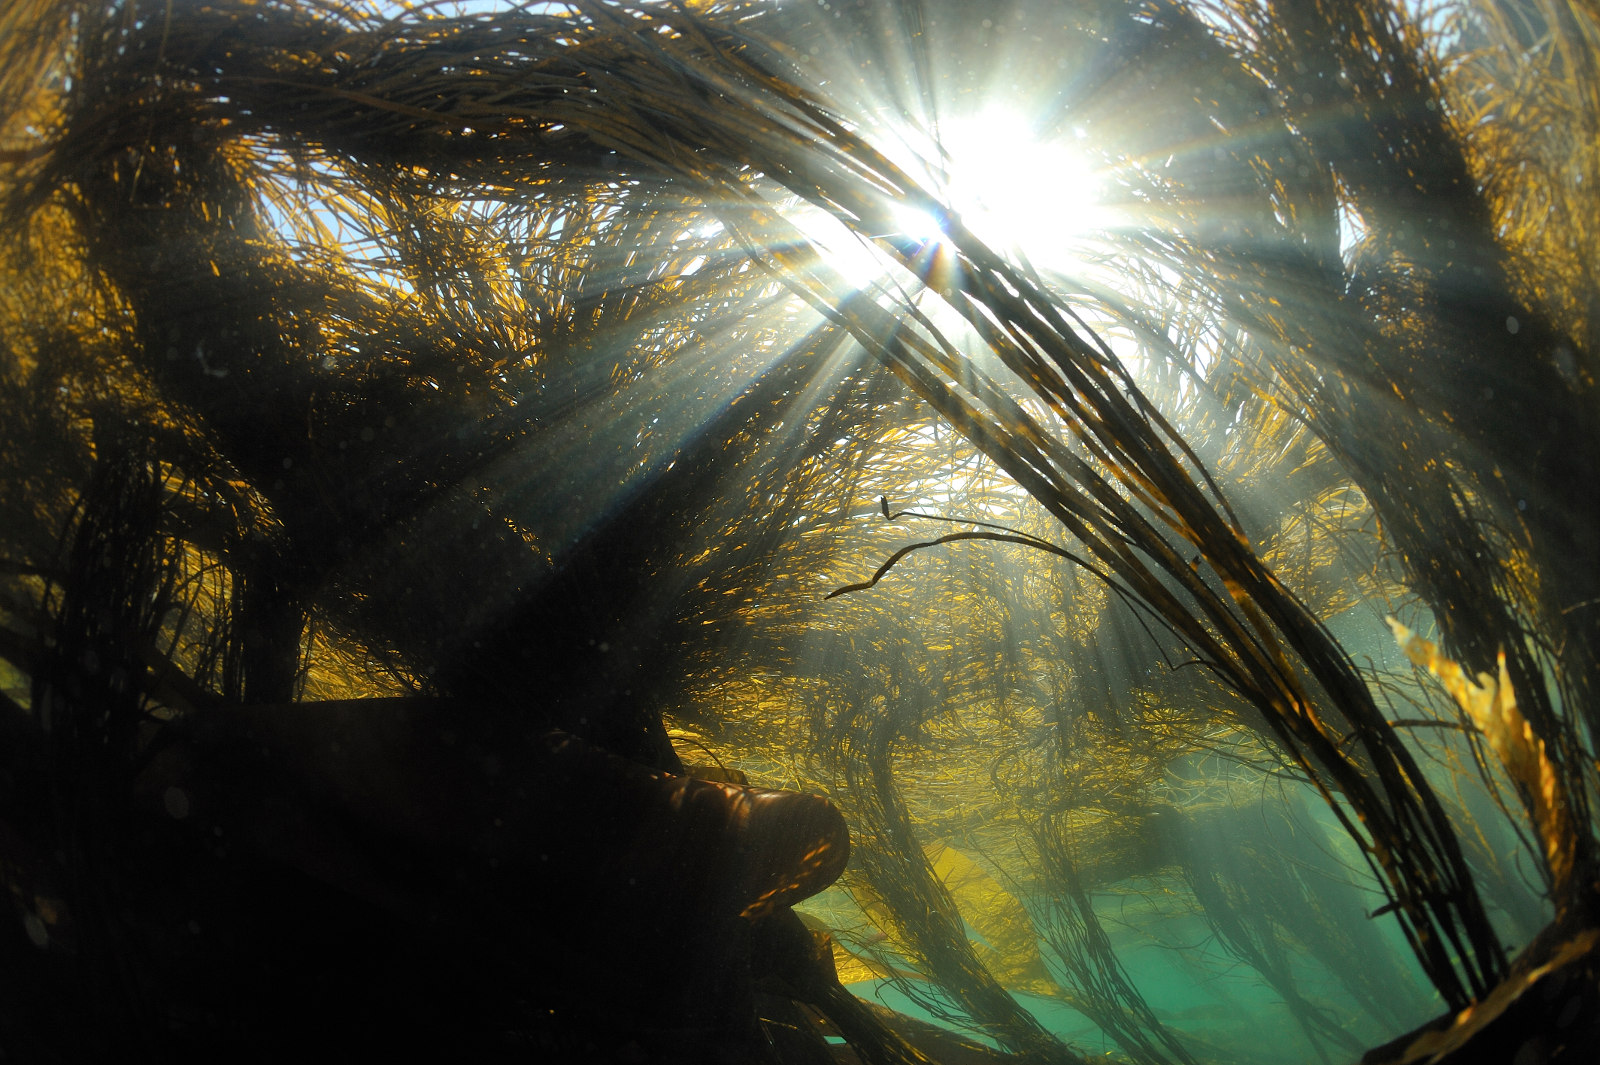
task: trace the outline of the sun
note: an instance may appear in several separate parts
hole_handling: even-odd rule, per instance
[[[941,124],[937,139],[940,163],[933,176],[934,187],[973,233],[996,249],[1018,250],[1040,266],[1061,266],[1074,257],[1074,248],[1108,223],[1100,179],[1074,136],[1043,137],[1034,122],[1014,109],[993,108]]]
[[[1062,272],[1081,260],[1085,243],[1110,225],[1110,213],[1103,204],[1104,186],[1078,136],[1045,134],[1026,115],[1009,108],[993,107],[941,122],[932,135],[897,130],[881,144],[887,158],[908,173],[970,231],[997,252],[1020,254],[1038,268]],[[802,203],[788,213],[790,221],[849,286],[861,290],[894,283],[901,270],[880,240],[902,237],[936,244],[948,236],[937,217],[903,203],[890,203],[885,210],[886,232],[865,231],[814,205]]]

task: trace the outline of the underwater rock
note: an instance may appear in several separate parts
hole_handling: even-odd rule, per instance
[[[183,760],[189,763],[185,806],[239,822],[268,854],[361,895],[377,872],[332,862],[322,833],[357,834],[415,854],[453,854],[528,877],[528,888],[592,899],[615,896],[618,905],[754,920],[824,888],[842,872],[848,856],[848,833],[840,814],[822,797],[710,781],[648,769],[557,730],[514,736],[504,727],[476,728],[445,701],[401,699],[244,708],[205,715]],[[172,785],[155,773],[143,783],[144,793],[161,795],[169,816]]]
[[[135,785],[134,808],[98,895],[82,957],[86,974],[115,952],[125,994],[164,1061],[226,1053],[272,1061],[314,1039],[331,1054],[436,1050],[488,1061],[535,1052],[544,1060],[764,1061],[752,987],[751,929],[793,915],[788,906],[829,885],[845,867],[850,844],[843,817],[822,797],[703,780],[647,769],[562,732],[519,732],[511,719],[436,700],[400,699],[215,709],[169,725]]]

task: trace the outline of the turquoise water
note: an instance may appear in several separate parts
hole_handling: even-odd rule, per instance
[[[1135,905],[1124,895],[1101,894],[1094,899],[1126,972],[1157,1016],[1197,1058],[1251,1065],[1288,1065],[1317,1060],[1316,1052],[1277,993],[1252,969],[1223,950],[1204,919],[1192,912],[1192,903],[1172,893],[1169,886],[1153,882]],[[1122,1055],[1121,1048],[1090,1019],[1057,999],[1015,991],[1014,996],[1052,1034],[1084,1056]],[[1358,1016],[1356,1006],[1315,963],[1296,966],[1296,976],[1305,995],[1337,1012],[1347,1021],[1351,1035],[1372,1046],[1396,1034]],[[985,1045],[997,1045],[980,1030],[960,1026],[926,1009],[887,980],[869,980],[850,985],[855,994],[912,1017],[941,1025]],[[1351,1057],[1333,1053],[1333,1061]],[[1417,1015],[1418,1024],[1432,1014]]]
[[[1377,913],[1385,899],[1334,814],[1306,789],[1280,788],[1256,804],[1196,806],[1187,811],[1197,853],[1240,857],[1239,863],[1215,869],[1254,936],[1271,935],[1281,966],[1278,987],[1234,950],[1205,912],[1178,864],[1168,864],[1101,886],[1090,894],[1094,909],[1129,980],[1161,1021],[1198,1061],[1269,1065],[1351,1061],[1368,1049],[1440,1015],[1445,1006],[1420,971],[1393,918]],[[1085,1057],[1109,1054],[1125,1060],[1128,1054],[1087,1016],[1057,998],[1013,990],[1013,995],[1048,1031]],[[911,967],[842,889],[836,888],[802,905],[860,953],[907,970]],[[853,993],[915,1018],[942,1025],[978,1042],[995,1045],[982,1031],[961,1025],[958,1010],[927,1009],[923,1000],[938,995],[928,981],[910,980],[903,988],[879,978],[850,984]],[[1327,1024],[1321,1034],[1310,1034],[1280,991],[1285,985]],[[1019,898],[1039,929],[1047,928],[1051,899]],[[1072,985],[1042,936],[1038,947],[1055,982],[1069,990]],[[1511,943],[1516,924],[1502,909],[1491,914]],[[1296,924],[1299,912],[1320,912],[1323,922]],[[1294,899],[1274,899],[1271,892],[1300,892]],[[969,927],[969,938],[984,947],[983,936]],[[1535,889],[1526,883],[1519,888],[1532,900]]]

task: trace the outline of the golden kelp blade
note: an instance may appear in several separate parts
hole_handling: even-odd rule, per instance
[[[840,940],[826,922],[804,910],[796,910],[802,921],[812,931],[826,936],[833,956],[835,971],[840,983],[847,986],[872,980],[896,978],[918,980],[924,979],[919,973],[899,967],[887,965],[864,950],[858,951]]]
[[[1410,660],[1435,676],[1486,740],[1520,792],[1541,842],[1550,876],[1553,898],[1560,913],[1571,893],[1574,858],[1569,806],[1543,739],[1538,736],[1518,708],[1502,651],[1497,655],[1498,677],[1479,672],[1475,683],[1462,666],[1441,654],[1436,646],[1390,616],[1387,620],[1399,645]]]
[[[981,963],[1006,989],[1048,996],[1061,994],[1059,987],[1051,980],[1039,950],[1039,936],[1028,913],[1018,900],[969,856],[939,839],[924,844],[925,854],[934,873],[948,891],[965,923],[978,935],[971,940]],[[897,918],[882,901],[869,892],[862,892],[859,899],[863,907],[888,934],[891,941],[899,943]],[[872,974],[862,979],[890,976],[878,962],[855,956]],[[894,975],[906,975],[896,968]]]
[[[846,986],[876,979],[884,979],[896,975],[909,978],[920,978],[920,975],[901,970],[893,970],[876,962],[865,956],[852,953],[850,949],[830,936],[830,943],[833,954],[835,969],[840,983]]]
[[[924,848],[935,873],[955,900],[965,920],[983,939],[976,944],[980,959],[1000,983],[1010,989],[1043,995],[1058,994],[1058,989],[1049,976],[1039,951],[1039,937],[1030,917],[1017,899],[967,855],[937,839]]]

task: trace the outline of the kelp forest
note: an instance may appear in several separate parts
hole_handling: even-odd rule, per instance
[[[1565,0],[0,0],[0,886],[0,1056],[16,1062],[422,1060],[772,1065],[1284,1065],[1590,1062],[1600,1021],[1600,15]]]

